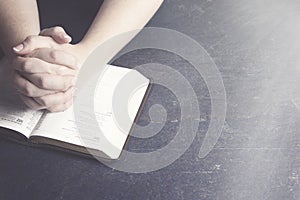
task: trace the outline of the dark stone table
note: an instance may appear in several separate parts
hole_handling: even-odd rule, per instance
[[[201,116],[190,120],[196,120],[199,125],[196,138],[186,152],[172,164],[157,171],[145,173],[129,173],[112,169],[95,160],[51,149],[26,146],[0,139],[0,199],[131,199],[153,199],[222,200],[300,200],[300,96],[299,92],[300,86],[300,2],[296,0],[283,1],[277,0],[229,0],[225,1],[217,0],[200,1],[196,0],[165,0],[164,4],[148,26],[169,28],[184,33],[201,44],[213,59],[222,77],[227,97],[227,110],[226,119],[218,142],[205,158],[199,158],[199,152],[210,122],[211,102],[210,94],[202,76],[196,73],[191,64],[181,57],[162,50],[146,49],[131,52],[118,58],[113,64],[128,66],[136,66],[147,63],[161,63],[179,71],[190,83],[197,95]],[[175,96],[166,88],[154,85],[139,121],[139,125],[147,125],[150,121],[148,110],[153,104],[162,104],[167,110],[167,121],[161,131],[156,135],[148,139],[130,138],[127,150],[137,152],[149,152],[165,146],[174,138],[181,118],[180,108]],[[42,12],[42,26],[63,25],[74,38],[76,43],[80,39],[101,3],[95,0],[88,5],[83,1],[41,1],[40,8]]]

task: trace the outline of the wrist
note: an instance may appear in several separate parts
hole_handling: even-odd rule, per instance
[[[78,43],[74,45],[73,45],[76,55],[79,60],[78,60],[79,62],[80,67],[85,61],[87,58],[89,54],[90,53],[88,48],[83,44],[82,43]]]

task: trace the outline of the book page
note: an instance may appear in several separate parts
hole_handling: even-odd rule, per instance
[[[5,60],[1,60],[0,63],[0,127],[7,128],[21,133],[28,138],[31,133],[41,117],[43,113],[42,111],[36,111],[26,108],[25,106],[19,98],[14,88],[11,80],[12,72],[8,64]]]
[[[39,111],[35,111],[21,107],[13,106],[8,104],[4,104],[0,103],[0,127],[2,127],[10,129],[18,132],[22,134],[26,137],[29,138],[30,135],[34,128],[37,124],[43,113],[43,112]]]
[[[32,136],[41,136],[66,142],[73,144],[103,151],[104,153],[112,158],[117,158],[120,154],[124,145],[133,123],[133,121],[138,111],[149,84],[149,80],[136,71],[130,69],[112,66],[107,66],[103,73],[102,77],[98,81],[93,98],[94,104],[94,109],[92,113],[90,113],[90,102],[80,99],[76,96],[74,101],[79,101],[79,108],[72,107],[65,111],[60,113],[47,113],[43,118],[37,128],[32,134]],[[117,109],[120,104],[124,105],[130,119],[124,120],[126,124],[117,123],[113,106]],[[86,87],[82,87],[82,90],[89,90],[93,85],[87,85]],[[79,118],[74,116],[74,110],[79,113]],[[96,124],[93,123],[92,116],[95,115]],[[125,86],[125,90],[119,87],[121,84]],[[136,90],[131,90],[129,86],[129,85]],[[87,100],[91,94],[87,94]],[[126,80],[122,80],[125,76]],[[117,89],[118,87],[122,90]]]

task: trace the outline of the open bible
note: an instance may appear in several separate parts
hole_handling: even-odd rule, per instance
[[[93,155],[99,157],[111,159],[117,159],[120,155],[136,119],[144,101],[150,85],[150,81],[136,70],[107,65],[98,80],[92,97],[88,96],[85,98],[93,98],[94,105],[87,105],[88,103],[81,98],[77,98],[76,93],[73,106],[64,112],[56,113],[50,113],[46,111],[35,111],[24,107],[15,97],[15,93],[7,87],[2,87],[8,83],[1,79],[0,118],[0,127],[3,127],[0,133],[17,140],[25,140],[29,143],[45,144],[55,146],[74,151]],[[120,122],[121,118],[115,115],[114,108],[122,105],[127,105],[129,119]],[[121,82],[127,76],[126,80],[130,81],[129,85],[134,86],[134,90],[123,90],[127,86]],[[82,115],[87,115],[95,118],[96,124],[89,124],[88,118],[84,118],[85,120],[81,120]],[[87,107],[93,108],[94,113],[88,113]],[[79,128],[78,126],[91,128],[91,130],[85,132],[85,128]],[[74,105],[80,105],[75,110]],[[123,94],[125,98],[120,98]],[[9,129],[14,131],[6,131]]]

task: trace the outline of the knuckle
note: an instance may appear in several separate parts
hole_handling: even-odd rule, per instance
[[[54,61],[52,62],[57,62],[59,54],[58,56],[58,52],[53,50],[53,52],[52,50],[49,54],[50,58]]]
[[[39,76],[37,81],[39,86],[42,88],[46,88],[47,86],[47,78],[43,76]]]
[[[35,90],[32,86],[32,85],[27,82],[25,82],[24,85],[24,93],[26,96],[33,97],[35,93]]]
[[[32,64],[30,60],[28,59],[25,60],[25,61],[21,63],[21,71],[29,72],[31,68]]]
[[[48,106],[49,102],[47,97],[41,96],[43,97],[37,97],[35,98],[36,100],[37,101],[44,106]]]
[[[70,99],[70,95],[69,95],[65,93],[64,93],[62,97],[62,101],[64,104],[68,102]]]
[[[36,37],[37,36],[30,35],[32,36],[28,36],[25,40],[26,43],[30,44],[34,44]]]

